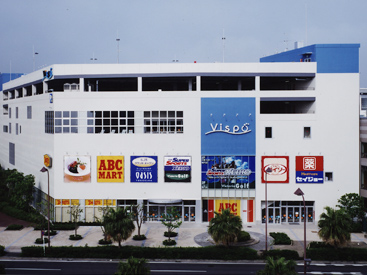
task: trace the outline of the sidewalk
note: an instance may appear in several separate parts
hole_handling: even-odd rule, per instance
[[[26,227],[19,231],[5,231],[6,227],[0,227],[0,245],[5,246],[5,251],[11,253],[20,253],[23,246],[28,246],[37,245],[33,242],[40,237],[40,231],[36,231],[31,227]],[[74,230],[68,231],[59,231],[56,236],[51,236],[51,246],[98,246],[98,241],[103,238],[102,229],[97,226],[80,226],[77,233],[83,236],[83,240],[75,241],[69,240],[69,235],[74,234]],[[178,242],[176,246],[189,247],[199,247],[206,243],[206,245],[211,245],[209,235],[206,235],[207,231],[208,223],[183,223],[180,228],[175,231],[179,233],[174,239]],[[163,247],[162,241],[167,238],[162,235],[166,229],[160,222],[148,222],[142,225],[141,233],[146,235],[147,239],[143,241],[135,241],[130,238],[126,241],[121,244],[146,247]],[[303,224],[279,224],[275,225],[271,224],[268,227],[268,233],[273,232],[285,232],[294,242],[293,246],[278,247],[284,249],[296,249],[299,253],[303,253],[303,247],[304,229]],[[255,224],[253,225],[244,225],[243,230],[247,231],[257,241],[252,243],[249,247],[259,250],[265,250],[265,224]],[[307,243],[313,241],[320,241],[317,233],[318,229],[316,225],[312,224],[307,224]],[[351,237],[356,246],[367,247],[367,240],[362,233],[353,233]],[[268,249],[275,249],[279,246],[272,246],[271,242],[272,238],[268,236]],[[132,235],[137,234],[137,228]]]

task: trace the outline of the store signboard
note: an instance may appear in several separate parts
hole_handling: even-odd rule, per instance
[[[164,176],[165,182],[191,182],[191,156],[165,156],[164,159]]]
[[[130,164],[131,168],[131,182],[158,182],[157,172],[158,168],[158,165],[157,156],[131,156],[131,160]]]
[[[215,212],[220,213],[222,213],[222,211],[229,208],[231,213],[232,213],[237,216],[240,216],[241,214],[241,200],[226,199],[220,200],[222,199],[216,199],[215,202]]]
[[[289,183],[289,156],[262,156],[262,183]]]
[[[324,165],[323,156],[296,156],[296,183],[323,183],[324,181],[323,174],[324,170],[323,163]]]
[[[255,142],[256,140],[256,121],[255,98],[201,98],[201,155],[256,155],[256,150]]]
[[[251,189],[255,188],[255,156],[202,156],[202,189],[226,188],[237,189]]]
[[[66,155],[68,156],[64,156],[64,182],[79,182],[90,183],[91,181],[91,160],[90,156],[76,156]]]
[[[97,156],[97,182],[124,182],[124,156]]]

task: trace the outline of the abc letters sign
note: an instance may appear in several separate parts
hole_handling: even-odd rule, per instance
[[[240,216],[241,210],[240,200],[215,200],[215,211],[219,213],[222,213],[222,211],[228,208],[230,209],[230,212],[237,216]]]
[[[124,182],[124,157],[122,156],[97,156],[97,182]]]

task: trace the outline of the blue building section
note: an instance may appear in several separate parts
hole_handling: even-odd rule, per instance
[[[23,75],[25,74],[21,73],[0,73],[0,91],[4,90],[3,89],[3,84],[10,81],[11,80],[13,80],[22,76]]]
[[[360,44],[316,44],[292,50],[269,56],[261,58],[259,62],[317,62],[317,73],[359,73],[359,52]]]
[[[256,148],[255,144],[256,138],[256,123],[255,98],[201,98],[201,155],[241,155],[245,156],[256,155]]]

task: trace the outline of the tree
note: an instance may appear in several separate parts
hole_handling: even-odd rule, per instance
[[[242,228],[242,221],[240,217],[235,215],[231,213],[229,208],[223,210],[222,213],[215,212],[215,217],[210,220],[209,225],[208,232],[216,243],[221,243],[226,246],[229,246],[231,242],[236,241],[237,237],[240,233]]]
[[[350,216],[353,220],[356,219],[361,222],[364,216],[365,216],[365,212],[366,210],[364,206],[363,198],[356,193],[348,193],[344,195],[338,200],[339,205],[336,206],[338,207],[345,210]]]
[[[144,220],[144,204],[142,203],[143,204],[133,205],[131,206],[132,216],[132,217],[136,223],[138,230],[138,234],[137,234],[140,239],[141,235],[140,232],[142,224]]]
[[[161,219],[162,224],[166,226],[168,234],[168,242],[171,242],[171,238],[170,240],[171,235],[174,230],[175,229],[180,227],[182,223],[181,218],[181,216],[176,207],[169,207],[167,208],[167,212],[166,214],[162,214],[162,221]]]
[[[7,178],[6,182],[9,189],[9,193],[10,201],[18,208],[26,211],[30,211],[30,205],[33,199],[33,190],[35,183],[35,177],[32,175],[26,175],[25,177],[23,173],[19,172],[15,169],[13,169],[10,174]]]
[[[110,208],[105,218],[105,227],[107,234],[109,234],[113,240],[118,242],[120,249],[121,247],[121,242],[127,240],[131,235],[135,228],[133,221],[127,211],[127,209],[119,208],[116,210]]]
[[[94,216],[97,223],[99,223],[101,227],[103,233],[104,239],[103,239],[106,243],[107,241],[108,234],[106,232],[106,223],[105,219],[107,215],[109,212],[110,207],[108,205],[104,207],[98,207],[98,211],[101,212],[101,217]]]
[[[77,232],[78,224],[77,224],[81,215],[81,214],[83,211],[84,210],[80,208],[80,204],[76,204],[78,205],[72,205],[70,209],[70,210],[67,211],[68,214],[71,214],[72,221],[75,225],[75,235],[73,236],[77,237]]]
[[[322,240],[336,248],[345,244],[351,239],[350,230],[350,225],[352,221],[350,217],[344,209],[337,210],[327,206],[325,207],[326,213],[324,212],[320,215],[320,219],[318,223],[320,229],[318,234]]]
[[[129,257],[126,263],[122,262],[119,262],[118,269],[118,271],[114,274],[117,275],[126,275],[145,274],[150,274],[150,270],[145,259],[138,259],[133,257]]]
[[[266,264],[264,270],[259,271],[255,274],[260,275],[294,275],[298,273],[295,271],[296,265],[296,263],[292,260],[287,261],[284,257],[278,258],[280,259],[275,259],[272,257],[267,257],[266,262]]]

